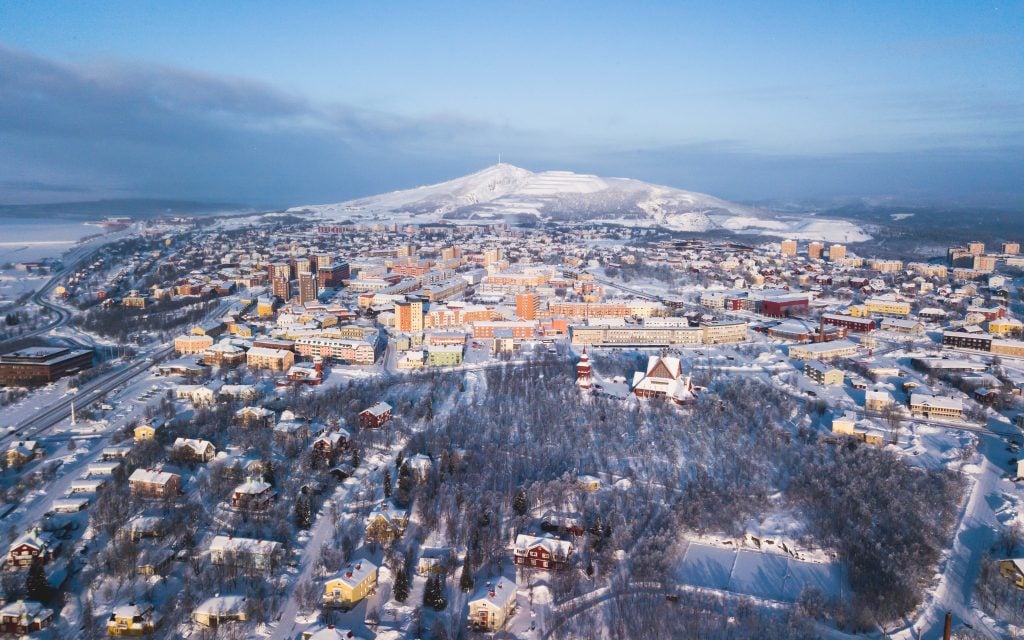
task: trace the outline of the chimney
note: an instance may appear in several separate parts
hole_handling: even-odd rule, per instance
[[[945,615],[944,629],[943,634],[943,640],[950,640],[951,636],[952,624],[952,611],[947,611]]]

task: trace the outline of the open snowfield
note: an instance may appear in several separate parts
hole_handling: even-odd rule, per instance
[[[717,546],[701,543],[690,543],[675,576],[681,583],[723,590],[780,601],[794,602],[805,587],[819,588],[826,595],[839,597],[846,587],[843,582],[840,565],[836,563],[804,562],[781,554],[742,549],[738,550],[731,546]]]

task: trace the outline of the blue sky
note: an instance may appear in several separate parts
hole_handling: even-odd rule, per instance
[[[348,198],[458,176],[492,163],[497,154],[529,169],[559,168],[640,178],[736,199],[862,196],[970,202],[1021,202],[1024,183],[1024,3],[943,2],[771,3],[543,3],[19,2],[0,2],[0,143],[0,201],[152,196],[218,199],[274,205]]]

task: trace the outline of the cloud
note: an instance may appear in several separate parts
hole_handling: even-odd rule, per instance
[[[336,201],[453,178],[493,163],[497,154],[533,170],[565,169],[636,178],[736,199],[846,195],[893,195],[1020,200],[1024,139],[1008,126],[1005,138],[989,135],[982,146],[965,133],[961,145],[927,149],[925,131],[909,152],[848,154],[774,154],[741,139],[694,140],[688,144],[661,143],[632,147],[620,143],[596,142],[554,131],[522,130],[451,112],[410,117],[342,104],[318,104],[261,83],[157,66],[120,63],[72,65],[0,47],[0,176],[0,202],[132,197],[188,198],[273,206]],[[930,105],[936,113],[987,111],[983,101]]]

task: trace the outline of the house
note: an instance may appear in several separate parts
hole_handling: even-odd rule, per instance
[[[804,368],[804,374],[816,383],[820,385],[828,386],[833,385],[842,385],[844,380],[844,375],[842,371],[817,360],[806,361]]]
[[[56,498],[52,503],[52,510],[56,513],[76,513],[84,510],[89,507],[90,501],[88,498],[81,497],[77,498]]]
[[[404,465],[411,471],[417,482],[425,482],[433,463],[430,457],[421,453],[412,455],[405,461]]]
[[[174,473],[138,468],[129,477],[129,486],[133,495],[146,498],[166,498],[175,496],[179,494],[181,485],[181,477]]]
[[[690,376],[684,376],[681,369],[681,362],[678,358],[670,357],[650,356],[645,371],[638,371],[634,372],[631,388],[638,399],[664,398],[678,405],[690,404],[695,401],[694,389]]]
[[[14,468],[19,467],[35,459],[42,458],[45,454],[45,449],[36,441],[32,440],[14,441],[5,453],[4,458],[4,463],[7,468]]]
[[[28,567],[38,559],[45,563],[52,559],[60,549],[60,541],[56,539],[49,533],[35,527],[14,540],[9,547],[8,558],[8,563],[15,567]]]
[[[213,459],[216,453],[214,445],[210,442],[206,440],[183,438],[179,437],[174,442],[172,446],[172,455],[179,460],[185,460],[199,462],[207,462]]]
[[[325,607],[341,607],[348,608],[355,605],[375,589],[377,582],[378,568],[366,558],[347,563],[338,575],[326,582],[322,599]]]
[[[872,388],[865,391],[865,410],[875,412],[882,412],[895,405],[895,401],[893,397],[887,390],[880,388]]]
[[[114,446],[106,447],[102,450],[100,459],[103,461],[110,461],[121,460],[127,457],[132,450],[131,446],[126,445],[124,446]]]
[[[246,597],[238,595],[230,595],[228,596],[216,596],[207,599],[197,606],[192,613],[192,619],[199,625],[210,628],[215,628],[226,622],[243,621],[247,620],[246,609]]]
[[[315,625],[302,632],[301,636],[301,640],[362,640],[350,630],[337,628],[333,625]]]
[[[229,536],[216,536],[211,543],[209,548],[210,562],[215,565],[222,566],[239,566],[262,570],[273,570],[282,553],[282,548],[280,542],[249,538],[245,538]]]
[[[141,548],[136,561],[136,572],[142,576],[165,576],[174,557],[174,550],[161,546],[145,546]]]
[[[139,514],[130,519],[121,530],[123,535],[127,535],[132,541],[138,541],[144,538],[157,538],[163,535],[166,524],[164,518],[157,516],[146,516]]]
[[[135,442],[141,442],[155,439],[157,428],[156,426],[144,423],[135,427],[133,434]]]
[[[535,536],[527,534],[518,534],[513,545],[513,562],[518,566],[541,569],[557,569],[563,567],[573,552],[573,546],[571,542],[548,536]]]
[[[330,457],[337,452],[345,449],[351,436],[347,430],[339,429],[320,435],[313,443],[313,448],[327,457]]]
[[[151,604],[130,602],[126,605],[122,605],[113,609],[107,623],[108,634],[112,636],[143,636],[151,634],[157,629],[160,621]]]
[[[841,435],[850,436],[858,439],[872,446],[883,446],[885,443],[885,434],[880,430],[873,427],[869,421],[858,421],[856,414],[852,412],[846,412],[842,417],[833,417],[832,424],[832,432]]]
[[[479,587],[469,601],[468,623],[476,630],[490,632],[501,629],[516,609],[516,585],[505,576],[488,581]]]
[[[583,474],[577,477],[577,485],[584,491],[589,492],[593,492],[597,491],[601,488],[602,482],[597,476]]]
[[[273,424],[274,418],[274,412],[264,407],[245,407],[235,412],[235,423],[248,427],[267,428]]]
[[[584,535],[584,525],[583,520],[579,513],[571,512],[560,512],[549,510],[542,515],[540,527],[542,531],[563,534],[569,534],[578,537]]]
[[[408,510],[400,508],[389,502],[383,502],[381,506],[370,513],[366,521],[366,539],[371,542],[388,543],[402,536],[408,524]]]
[[[454,561],[454,554],[451,548],[447,547],[424,547],[421,552],[417,565],[416,570],[419,575],[441,575],[446,573]]]
[[[1012,581],[1017,588],[1024,589],[1024,558],[1016,558],[1014,559],[1008,559],[999,561],[999,571],[1002,576]]]
[[[262,511],[266,509],[275,496],[272,486],[267,482],[260,480],[249,480],[235,488],[233,492],[231,504],[234,508],[245,511]]]
[[[360,428],[379,428],[392,419],[392,406],[383,402],[378,402],[359,413]]]
[[[39,602],[28,600],[18,600],[6,604],[0,610],[0,633],[21,636],[45,629],[51,624],[53,617],[53,611],[45,607]]]
[[[201,385],[193,385],[177,385],[174,390],[175,396],[178,400],[185,400],[197,406],[213,405],[216,399],[216,394],[213,388]]]

